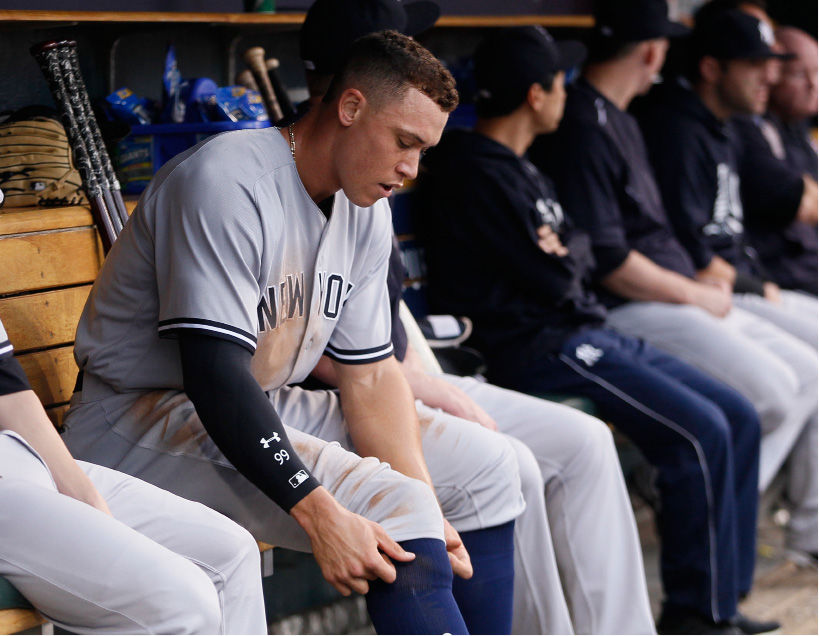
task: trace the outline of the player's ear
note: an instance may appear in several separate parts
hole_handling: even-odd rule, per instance
[[[709,56],[703,56],[699,62],[699,69],[700,77],[706,82],[710,84],[718,83],[721,71],[720,63],[716,58]]]
[[[526,101],[533,110],[539,110],[546,96],[544,87],[539,83],[533,83],[529,88],[526,95]]]
[[[366,102],[366,98],[358,89],[352,88],[347,88],[342,93],[338,102],[338,115],[340,123],[344,126],[350,126],[358,118],[363,107]]]

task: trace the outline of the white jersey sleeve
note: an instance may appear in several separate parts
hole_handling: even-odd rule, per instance
[[[13,347],[9,339],[5,329],[1,321],[0,322],[0,359],[2,359],[13,355]]]
[[[391,338],[391,317],[387,281],[392,232],[390,208],[386,200],[380,200],[366,214],[374,226],[367,246],[361,246],[365,254],[356,285],[340,294],[334,292],[331,282],[321,282],[326,286],[323,310],[326,316],[331,317],[336,297],[341,299],[338,321],[324,352],[331,358],[344,364],[362,364],[374,362],[388,357],[394,353]]]
[[[253,353],[257,342],[256,310],[260,295],[260,278],[264,232],[252,188],[219,177],[220,166],[201,162],[185,174],[173,175],[184,187],[175,188],[166,186],[152,205],[162,206],[168,213],[158,216],[155,234],[155,256],[159,304],[158,329],[160,337],[172,337],[182,329],[191,330],[238,343]]]

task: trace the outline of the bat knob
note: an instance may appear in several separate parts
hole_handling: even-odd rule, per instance
[[[76,41],[72,40],[49,40],[47,41],[41,42],[34,45],[30,48],[30,53],[35,56],[36,56],[50,50],[67,47],[76,47],[77,45]]]

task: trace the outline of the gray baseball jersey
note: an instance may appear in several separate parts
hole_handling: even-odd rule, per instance
[[[276,129],[231,132],[211,138],[173,159],[159,172],[141,198],[132,219],[109,254],[81,318],[76,337],[75,354],[79,366],[120,391],[183,387],[178,345],[169,340],[179,329],[191,329],[238,343],[253,352],[252,371],[264,391],[305,379],[323,353],[346,364],[372,362],[391,355],[389,306],[385,284],[390,246],[391,216],[385,200],[365,209],[353,205],[341,191],[336,194],[329,221],[308,195],[301,182],[287,144]]]

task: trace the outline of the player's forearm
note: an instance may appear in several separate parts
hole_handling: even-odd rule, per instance
[[[661,267],[640,253],[632,250],[622,264],[602,279],[603,285],[612,292],[627,299],[639,301],[650,301],[686,304],[692,303],[696,294],[696,282],[675,272]]]
[[[98,507],[102,499],[99,493],[71,455],[48,417],[34,392],[30,390],[0,396],[0,429],[12,431],[18,434],[32,446],[46,463],[55,481],[59,492]]]
[[[392,468],[406,475],[423,481],[433,487],[423,456],[419,424],[414,404],[413,394],[397,362],[393,357],[376,363],[350,369],[351,373],[339,371],[339,384],[342,408],[356,452],[363,456],[373,456],[390,464]]]

